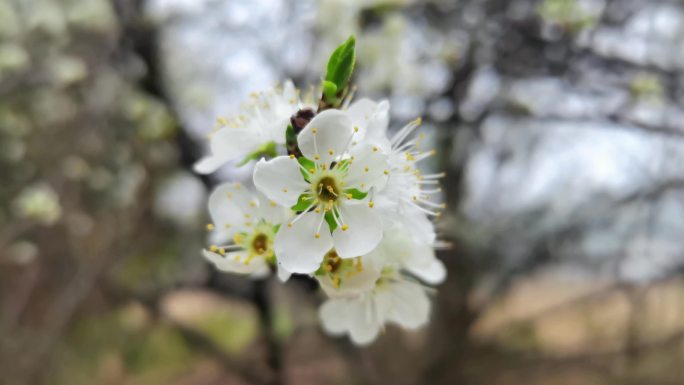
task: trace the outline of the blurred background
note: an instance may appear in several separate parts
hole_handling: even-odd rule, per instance
[[[674,0],[2,0],[0,8],[0,385],[185,384],[528,384],[533,385],[684,384],[684,3]],[[249,171],[227,169],[207,178],[192,174],[191,165],[200,157],[214,119],[234,112],[249,92],[265,89],[288,77],[302,88],[318,83],[330,50],[352,33],[357,35],[359,64],[355,77],[360,96],[390,99],[395,127],[422,115],[425,132],[439,152],[430,167],[447,170],[444,198],[449,208],[438,224],[441,238],[454,245],[439,255],[449,268],[449,279],[436,291],[431,325],[416,333],[390,326],[374,345],[361,349],[322,334],[315,311],[322,298],[311,281],[255,282],[214,271],[199,255],[205,241],[206,197],[212,186],[228,178],[245,180]]]

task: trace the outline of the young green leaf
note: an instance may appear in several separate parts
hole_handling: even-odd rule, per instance
[[[337,93],[338,89],[336,84],[330,81],[326,80],[325,79],[322,83],[322,89],[323,95],[326,101],[331,103],[335,100]]]
[[[335,85],[338,93],[341,91],[347,86],[353,71],[355,63],[355,38],[352,34],[341,46],[337,47],[330,57],[327,66],[327,71],[325,81],[329,82]]]

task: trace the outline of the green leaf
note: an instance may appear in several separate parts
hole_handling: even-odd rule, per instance
[[[300,165],[306,170],[316,169],[315,168],[315,163],[309,159],[302,156],[297,159]],[[310,182],[308,175],[305,171],[300,168],[300,171],[302,175],[307,182]]]
[[[356,200],[364,199],[368,194],[367,192],[363,192],[357,189],[353,188],[354,189],[349,189],[345,190],[345,193],[350,194],[351,194],[353,200],[354,199],[358,199]]]
[[[338,89],[336,84],[330,81],[324,80],[322,84],[322,89],[323,95],[326,101],[330,101],[331,102],[335,100],[337,93]]]
[[[242,166],[252,160],[257,160],[264,156],[269,157],[273,157],[277,156],[277,148],[275,142],[269,142],[262,145],[253,152],[247,155],[237,166]]]
[[[278,232],[281,226],[281,224],[276,224],[278,225],[273,226],[273,232],[276,233]]]
[[[335,230],[337,228],[337,224],[334,218],[332,213],[329,211],[327,211],[324,216],[325,219],[329,226],[331,232]]]
[[[301,212],[308,209],[311,205],[311,199],[306,200],[306,196],[307,195],[304,194],[300,195],[296,204],[291,207],[292,210],[297,212]]]
[[[355,38],[352,34],[345,42],[335,49],[331,55],[327,64],[327,70],[325,80],[327,82],[334,84],[337,92],[341,91],[347,86],[353,71],[355,63]],[[325,81],[324,83],[324,94],[327,96],[325,92]]]

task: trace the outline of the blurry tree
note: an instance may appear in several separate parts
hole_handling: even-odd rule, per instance
[[[0,383],[22,384],[413,383],[450,384],[676,384],[683,383],[684,285],[682,281],[684,213],[684,5],[677,1],[603,0],[361,0],[351,1],[12,0],[0,2],[0,270]],[[440,222],[444,238],[454,245],[441,253],[451,277],[438,291],[433,322],[428,330],[407,334],[390,327],[375,345],[361,350],[321,335],[316,318],[317,297],[310,286],[295,280],[276,292],[269,282],[254,283],[208,271],[201,258],[204,191],[226,174],[201,180],[187,171],[198,155],[198,141],[216,116],[228,114],[244,95],[287,76],[314,83],[330,46],[353,31],[359,37],[359,93],[390,98],[397,123],[421,114],[440,154],[434,161],[449,169],[444,197],[451,209]]]

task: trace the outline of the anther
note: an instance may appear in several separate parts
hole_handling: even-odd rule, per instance
[[[206,225],[206,229],[209,231],[213,230],[215,228],[214,224],[209,223],[209,224]]]
[[[209,248],[209,250],[213,252],[217,252],[218,251],[218,247],[215,245],[211,245]]]
[[[286,193],[288,192],[288,189],[287,188],[283,188],[282,191]]]
[[[295,155],[291,155],[293,154],[289,155],[290,159],[295,159]]]
[[[334,153],[335,152],[331,149],[328,151],[329,155],[333,155]]]
[[[369,201],[369,205],[368,203],[369,208],[373,208],[374,207],[374,203],[373,201]]]
[[[342,231],[345,231],[350,227],[346,224],[345,224],[341,226]]]
[[[318,239],[320,238],[320,233],[315,233],[315,238]]]
[[[384,172],[384,175],[388,175],[389,173],[389,171],[388,170],[384,170],[383,174]]]

